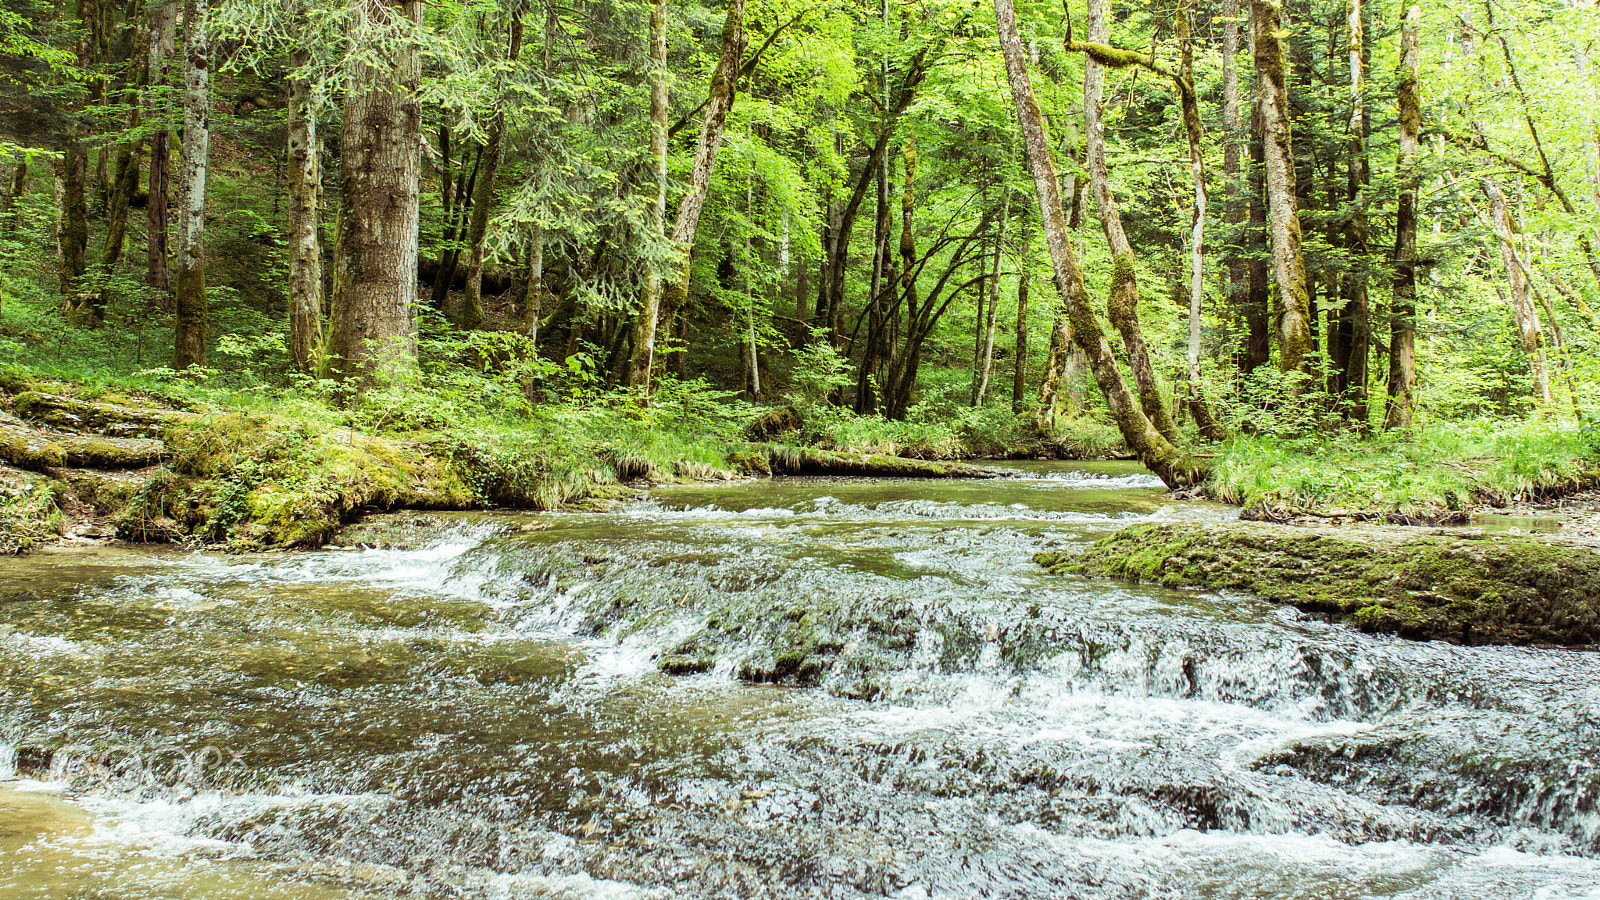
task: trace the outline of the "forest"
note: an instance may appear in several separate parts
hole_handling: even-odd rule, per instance
[[[751,900],[1594,900],[1600,888],[1600,58],[1595,0],[7,0],[0,4],[0,898]]]
[[[1592,3],[1144,2],[839,4],[791,0],[697,4],[251,0],[11,0],[0,20],[4,74],[0,84],[0,354],[13,413],[30,392],[59,407],[130,397],[202,416],[186,438],[168,435],[171,477],[146,510],[187,536],[232,540],[239,524],[266,527],[244,543],[317,543],[362,507],[562,504],[628,481],[887,465],[979,457],[1136,458],[1168,484],[1273,515],[1346,510],[1378,519],[1449,521],[1465,509],[1562,495],[1596,477],[1600,272],[1600,78],[1589,71],[1598,23]],[[58,529],[64,484],[16,473],[6,497],[14,528]],[[421,483],[402,456],[431,459],[444,481],[401,496],[379,482]],[[371,438],[367,454],[313,445],[340,426]],[[31,435],[12,419],[10,460],[26,471]],[[297,530],[289,507],[319,507],[324,524]]]

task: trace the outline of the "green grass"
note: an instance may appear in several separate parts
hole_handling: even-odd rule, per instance
[[[1220,447],[1206,488],[1214,499],[1241,505],[1268,503],[1306,511],[1344,510],[1426,516],[1480,505],[1501,505],[1569,492],[1600,479],[1600,441],[1594,431],[1554,421],[1481,420],[1428,426],[1408,441],[1389,434],[1365,441],[1344,437],[1299,440],[1239,435]]]

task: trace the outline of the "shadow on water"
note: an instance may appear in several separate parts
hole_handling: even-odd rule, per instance
[[[48,551],[0,566],[0,897],[1050,897],[1491,898],[1600,896],[1599,678],[1590,653],[1414,644],[1360,635],[1250,599],[1049,576],[1029,561],[1040,548],[1082,545],[1133,520],[1224,520],[1225,508],[1170,500],[1155,480],[1129,464],[1017,463],[1009,479],[937,482],[795,479],[661,488],[608,512],[434,516],[400,548],[234,557],[111,548]],[[670,677],[656,671],[670,656],[698,674]],[[757,672],[794,686],[751,684],[737,673]],[[788,664],[778,645],[804,647],[804,661]]]

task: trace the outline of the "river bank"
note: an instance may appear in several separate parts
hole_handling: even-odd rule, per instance
[[[785,475],[932,478],[992,478],[984,463],[1004,458],[1104,459],[1121,454],[1114,430],[1090,419],[1074,420],[1056,434],[1040,435],[1018,416],[967,417],[950,426],[859,417],[832,407],[730,407],[723,395],[678,384],[647,406],[621,394],[553,404],[512,417],[461,417],[441,400],[431,407],[382,408],[378,400],[351,409],[294,393],[229,395],[176,388],[157,392],[85,385],[11,369],[0,370],[0,552],[15,552],[70,537],[217,546],[236,550],[319,547],[344,526],[380,511],[500,508],[548,509],[615,500],[639,485]],[[1481,431],[1420,432],[1411,443],[1384,437],[1359,445],[1343,438],[1307,446],[1242,435],[1197,456],[1212,469],[1208,480],[1192,494],[1243,507],[1245,519],[1285,523],[1460,524],[1482,509],[1520,508],[1578,493],[1600,478],[1600,462],[1588,432],[1536,422]]]

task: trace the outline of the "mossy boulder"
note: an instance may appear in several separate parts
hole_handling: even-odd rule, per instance
[[[73,431],[90,431],[112,436],[159,436],[166,427],[197,419],[196,414],[130,400],[120,403],[86,400],[35,390],[18,393],[14,400],[14,408],[19,416],[56,428]]]
[[[125,469],[142,468],[160,463],[169,451],[164,441],[158,439],[109,437],[98,435],[62,435],[54,441],[62,448],[67,466],[98,469]]]
[[[793,406],[770,409],[745,428],[745,436],[748,440],[760,442],[774,440],[800,429],[803,424],[802,417]]]
[[[1600,643],[1600,551],[1510,535],[1408,534],[1399,529],[1319,529],[1263,525],[1146,524],[1130,526],[1080,552],[1041,552],[1034,559],[1050,571],[1245,592],[1332,618],[1365,631],[1464,644],[1544,644],[1584,646]]]
[[[66,451],[50,437],[24,425],[0,421],[0,462],[5,462],[20,468],[37,469],[62,466],[66,463],[67,457]]]

